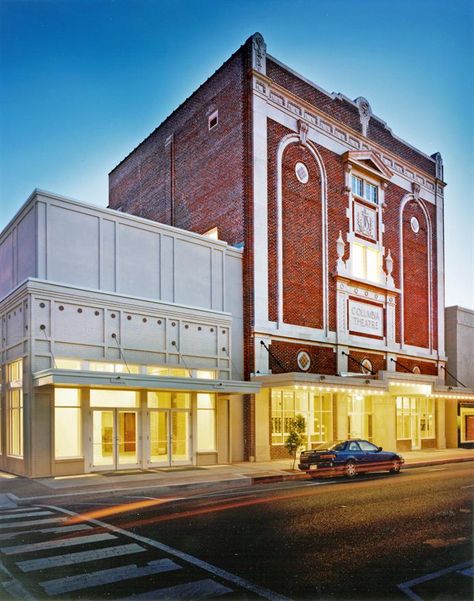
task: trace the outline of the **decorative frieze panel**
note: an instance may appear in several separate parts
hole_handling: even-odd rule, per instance
[[[172,306],[147,307],[127,306],[126,302],[102,303],[96,298],[92,303],[87,298],[70,301],[64,294],[54,295],[37,295],[32,299],[33,325],[34,371],[54,367],[54,358],[78,358],[86,360],[124,361],[135,364],[178,365],[186,368],[219,369],[220,378],[231,379],[231,320],[229,316],[206,315],[201,312],[193,313],[192,309],[181,311]]]

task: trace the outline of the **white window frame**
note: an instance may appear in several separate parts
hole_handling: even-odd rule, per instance
[[[218,126],[219,122],[219,119],[218,110],[214,110],[209,116],[208,119],[208,130],[210,131],[214,129]],[[215,123],[211,123],[214,121],[215,119]]]
[[[23,459],[24,455],[24,410],[23,387],[23,359],[20,358],[10,362],[6,365],[7,419],[7,456]],[[18,395],[18,402],[14,403],[14,399]],[[13,374],[14,368],[17,373]],[[16,414],[17,420],[13,419]],[[12,425],[15,424],[15,430]],[[14,364],[18,364],[17,368]]]
[[[380,184],[368,179],[367,178],[355,173],[351,173],[351,190],[353,195],[367,202],[377,205],[379,204],[380,194],[379,192]],[[362,193],[358,193],[354,188],[354,184],[355,180],[361,182]],[[376,198],[374,201],[369,192],[367,191],[374,190],[376,191]]]

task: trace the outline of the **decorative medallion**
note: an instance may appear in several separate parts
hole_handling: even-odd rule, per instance
[[[304,371],[308,371],[311,365],[311,359],[309,353],[305,351],[299,351],[297,357],[297,363],[300,370]]]
[[[297,162],[295,166],[295,173],[297,178],[301,183],[305,184],[307,183],[309,179],[309,175],[307,167],[301,162]]]
[[[373,367],[371,362],[368,358],[364,358],[361,363],[362,368],[362,372],[365,374],[371,374],[373,370]]]
[[[419,232],[420,227],[418,219],[414,216],[412,216],[410,221],[410,225],[412,230],[415,234]]]

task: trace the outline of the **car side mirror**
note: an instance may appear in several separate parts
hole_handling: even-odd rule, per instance
[[[377,451],[380,452],[383,450],[383,447],[379,446],[378,448],[377,446]]]

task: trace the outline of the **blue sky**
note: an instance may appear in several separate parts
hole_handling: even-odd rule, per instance
[[[474,2],[470,0],[305,0],[216,1],[88,0],[0,0],[0,230],[36,186],[98,205],[107,205],[107,173],[256,30],[266,38],[268,52],[328,91],[340,91],[350,98],[367,97],[375,114],[385,120],[394,133],[429,155],[440,150],[445,161],[446,287],[446,305],[458,304],[474,309],[474,183],[473,172],[474,109],[473,92],[474,66]]]

